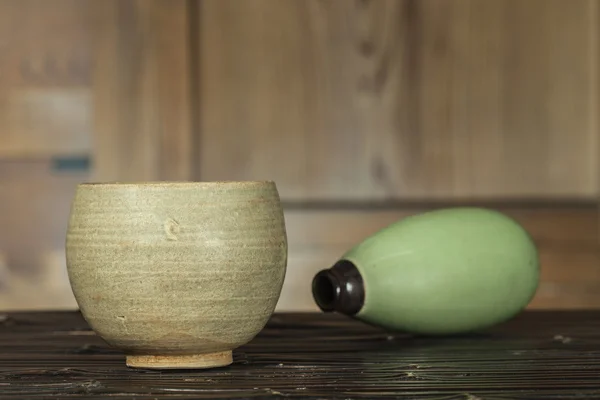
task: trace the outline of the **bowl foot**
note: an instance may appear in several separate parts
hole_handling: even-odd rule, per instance
[[[189,355],[126,355],[126,366],[134,368],[157,369],[202,369],[226,366],[232,363],[232,351]]]

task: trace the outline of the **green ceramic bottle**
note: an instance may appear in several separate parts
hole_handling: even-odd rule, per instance
[[[335,311],[387,329],[420,334],[435,335],[464,333],[485,328],[510,319],[526,307],[536,292],[539,279],[539,266],[536,248],[528,233],[515,221],[499,212],[477,208],[451,208],[427,212],[405,218],[379,231],[350,250],[332,267],[318,273],[313,279],[312,290],[315,302],[325,312]]]

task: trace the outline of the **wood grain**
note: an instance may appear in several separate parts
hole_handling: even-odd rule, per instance
[[[192,126],[190,110],[191,87],[189,43],[188,2],[184,0],[108,0],[93,3],[99,23],[94,42],[94,54],[97,62],[94,77],[95,124],[94,139],[95,179],[103,181],[183,180],[193,179],[192,166]]]
[[[202,179],[275,179],[285,200],[301,201],[314,200],[357,201],[391,199],[454,198],[542,198],[595,198],[599,192],[598,159],[594,101],[596,75],[592,12],[594,0],[533,0],[524,2],[511,0],[403,1],[263,1],[205,0],[198,6],[199,86],[200,104],[196,106],[201,128],[199,168]]]
[[[0,310],[45,309],[73,309],[76,305],[67,278],[64,252],[66,231],[71,202],[76,184],[89,178],[87,171],[56,171],[49,160],[21,161],[9,161],[5,160],[0,163],[0,236]]]
[[[109,398],[278,399],[283,398],[320,399],[338,398],[353,399],[561,399],[597,399],[600,369],[600,314],[596,311],[582,312],[525,312],[508,322],[469,336],[439,337],[414,337],[401,333],[384,331],[350,319],[330,314],[275,314],[256,339],[234,352],[234,362],[230,367],[192,371],[157,371],[126,368],[123,354],[110,347],[91,331],[78,313],[15,313],[1,316],[0,327],[0,397],[13,399],[85,397],[90,398]]]
[[[535,209],[513,208],[500,208],[501,211],[514,218],[531,234],[538,247],[542,271],[540,287],[529,308],[546,309],[600,308],[600,256],[598,212],[596,207],[568,209],[540,208]],[[379,210],[286,210],[286,220],[289,242],[289,253],[288,270],[281,297],[277,307],[281,311],[314,311],[318,309],[312,298],[311,281],[319,270],[332,266],[345,252],[368,236],[391,223],[410,215],[424,211],[426,208],[415,209]]]
[[[200,3],[199,43],[200,73],[200,123],[202,133],[200,147],[200,172],[203,179],[275,179],[285,199],[341,198],[346,200],[365,196],[365,190],[378,192],[369,175],[369,153],[378,135],[369,131],[364,115],[369,113],[370,94],[356,96],[361,75],[367,80],[370,73],[376,66],[379,55],[373,55],[374,60],[360,55],[356,41],[364,36],[367,42],[372,34],[376,43],[390,35],[389,46],[399,46],[393,54],[400,58],[404,44],[393,40],[395,21],[402,17],[402,2],[381,1],[372,14],[355,7],[356,2],[278,1],[241,2],[208,0]],[[397,84],[385,92],[394,98],[399,92]],[[386,111],[382,111],[372,118],[385,120]],[[370,53],[372,43],[365,43]],[[362,33],[356,25],[362,25]]]
[[[91,77],[92,71],[91,28],[93,17],[89,10],[89,2],[70,0],[2,0],[0,4],[0,124],[0,158],[6,159],[25,158],[42,158],[59,155],[84,155],[90,151],[92,126]]]

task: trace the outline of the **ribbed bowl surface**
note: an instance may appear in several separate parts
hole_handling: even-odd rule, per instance
[[[72,288],[82,313],[94,330],[110,344],[131,354],[196,354],[231,350],[249,341],[262,329],[273,312],[279,297],[285,275],[287,258],[287,242],[283,212],[274,182],[210,182],[203,183],[82,184],[78,188],[73,202],[66,243],[67,267]]]

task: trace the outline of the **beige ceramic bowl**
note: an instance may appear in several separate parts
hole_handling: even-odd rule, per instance
[[[94,330],[109,344],[125,352],[127,366],[147,368],[204,368],[227,365],[232,362],[232,350],[250,341],[265,325],[274,310],[280,294],[286,270],[287,242],[283,213],[276,187],[273,182],[233,182],[173,183],[109,184],[82,184],[77,189],[71,212],[66,243],[67,268],[72,288],[83,315]]]

